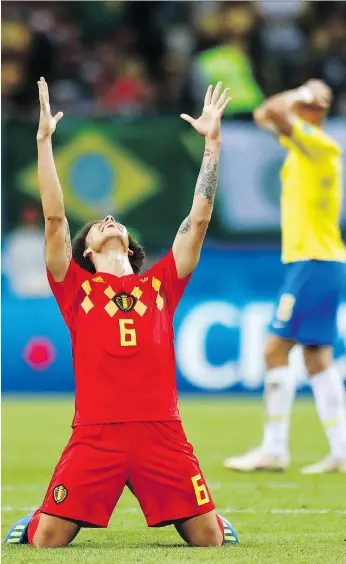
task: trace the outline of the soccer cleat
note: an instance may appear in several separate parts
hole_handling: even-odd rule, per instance
[[[261,447],[250,451],[239,457],[231,457],[225,460],[224,467],[230,470],[246,472],[251,472],[260,470],[273,471],[283,471],[287,469],[290,461],[288,454],[276,455],[265,452]]]
[[[334,472],[346,473],[346,459],[340,459],[330,455],[325,458],[319,462],[312,465],[306,466],[301,469],[301,473],[307,475],[316,474],[320,474]]]
[[[237,544],[239,543],[239,539],[237,534],[234,528],[230,522],[226,519],[220,515],[218,513],[218,516],[220,519],[222,523],[224,530],[224,544]]]
[[[4,543],[9,544],[28,544],[27,530],[30,522],[34,514],[32,513],[19,520],[10,528],[4,541]]]

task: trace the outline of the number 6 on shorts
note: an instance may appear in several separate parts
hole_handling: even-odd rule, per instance
[[[209,495],[205,484],[201,475],[202,474],[199,474],[195,476],[191,478],[191,479],[195,493],[198,506],[204,505],[210,501]]]

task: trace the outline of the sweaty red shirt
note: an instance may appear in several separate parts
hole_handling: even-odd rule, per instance
[[[180,420],[177,404],[176,369],[173,328],[172,323],[175,310],[190,278],[178,279],[173,253],[171,251],[144,274],[119,277],[103,272],[91,274],[81,268],[72,260],[64,280],[56,283],[48,270],[49,282],[71,336],[76,389],[76,408],[72,426],[131,421],[159,421]]]

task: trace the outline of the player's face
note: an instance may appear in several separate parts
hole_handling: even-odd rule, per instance
[[[108,215],[104,219],[103,221],[96,223],[91,227],[86,239],[86,247],[95,252],[101,252],[102,248],[106,242],[108,242],[113,239],[121,242],[124,249],[128,249],[129,243],[127,228],[115,220],[112,216]]]

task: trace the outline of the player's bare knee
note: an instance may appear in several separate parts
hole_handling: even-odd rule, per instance
[[[67,547],[70,542],[70,540],[67,535],[64,535],[52,527],[48,526],[39,526],[35,534],[33,539],[32,546],[36,548],[60,548]]]
[[[189,542],[188,542],[190,546],[199,547],[208,547],[221,546],[224,540],[221,532],[218,527],[213,527],[211,528],[206,528],[195,533],[190,536]]]
[[[65,539],[56,538],[53,536],[43,534],[39,534],[34,537],[32,546],[35,548],[63,548],[68,546],[69,544],[69,540]]]
[[[288,356],[289,352],[287,349],[287,347],[278,340],[273,340],[269,339],[266,344],[264,354],[265,362],[267,369],[277,368],[278,367],[284,366],[288,364]]]
[[[224,541],[224,537],[219,528],[217,528],[210,532],[208,533],[207,538],[208,543],[207,546],[214,547],[218,546],[222,546]]]
[[[327,348],[309,347],[304,348],[304,360],[306,369],[310,377],[312,377],[328,369],[332,361],[332,353],[331,349]]]
[[[306,369],[308,373],[309,377],[313,377],[318,374],[327,370],[330,364],[330,362],[326,360],[322,359],[315,359],[305,362]]]

